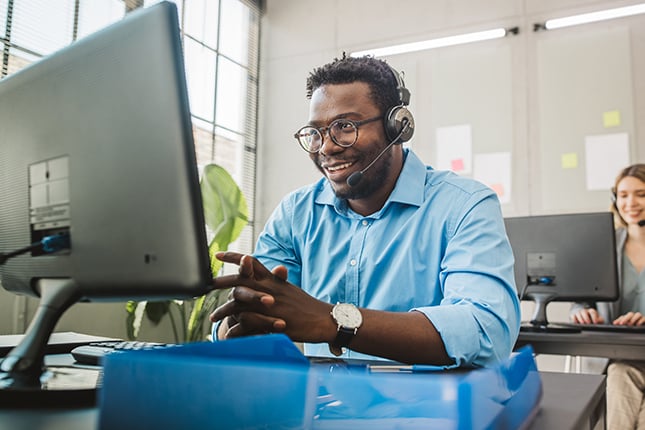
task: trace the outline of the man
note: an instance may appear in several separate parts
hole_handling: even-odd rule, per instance
[[[305,343],[305,354],[314,356],[333,355],[363,358],[379,357],[407,363],[430,364],[448,367],[490,365],[508,356],[518,335],[520,314],[513,276],[513,259],[496,194],[476,181],[426,167],[414,153],[400,144],[411,137],[415,122],[406,107],[410,96],[397,72],[378,58],[341,58],[314,70],[307,80],[307,95],[310,100],[309,123],[294,135],[325,178],[289,194],[273,212],[258,240],[254,257],[229,252],[217,255],[220,260],[239,265],[239,274],[215,278],[215,288],[234,287],[229,301],[211,313],[211,321],[219,323],[214,334],[218,339],[272,332],[283,332],[295,341]]]

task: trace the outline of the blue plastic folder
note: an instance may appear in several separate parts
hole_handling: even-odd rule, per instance
[[[431,372],[403,366],[376,367],[333,363],[311,363],[286,336],[276,334],[228,340],[223,342],[186,344],[160,349],[111,353],[104,360],[103,386],[99,395],[101,429],[186,429],[370,429],[515,429],[527,426],[539,408],[543,387],[530,347],[526,347],[496,367],[466,371]]]

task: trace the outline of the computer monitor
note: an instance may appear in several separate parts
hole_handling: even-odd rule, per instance
[[[535,311],[529,324],[522,324],[522,331],[576,331],[577,329],[567,326],[548,323],[546,309],[550,301],[612,301],[618,299],[618,285],[616,251],[613,216],[610,212],[513,217],[505,218],[505,226],[515,259],[514,274],[520,299],[535,300]]]
[[[46,254],[40,247],[9,259],[0,266],[0,281],[6,290],[19,294],[40,297],[40,305],[22,342],[0,363],[0,385],[13,399],[23,391],[43,391],[43,358],[45,345],[61,314],[76,301],[120,301],[146,299],[190,298],[208,293],[211,276],[176,7],[171,3],[163,3],[130,13],[126,18],[0,81],[0,252],[6,255],[44,238],[69,237],[69,248]]]

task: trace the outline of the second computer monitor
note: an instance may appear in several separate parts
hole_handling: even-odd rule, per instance
[[[546,309],[547,304],[552,301],[592,302],[601,301],[612,301],[618,299],[618,284],[615,237],[613,215],[607,211],[599,213],[586,213],[530,216],[506,218],[505,225],[515,259],[515,280],[520,298],[536,301],[536,309],[531,322],[535,326],[547,326]]]

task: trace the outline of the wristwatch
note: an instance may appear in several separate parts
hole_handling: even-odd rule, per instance
[[[362,315],[358,308],[354,305],[349,303],[338,303],[332,308],[331,315],[338,327],[337,330],[337,335],[333,342],[329,344],[330,351],[335,355],[338,356],[342,355],[343,349],[348,346],[362,323]]]

